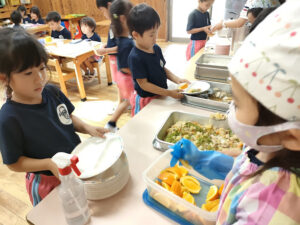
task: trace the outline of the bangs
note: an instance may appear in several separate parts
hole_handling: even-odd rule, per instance
[[[19,31],[14,30],[5,35],[9,36],[0,35],[0,43],[2,38],[5,38],[5,42],[1,44],[0,51],[1,49],[0,57],[1,59],[0,72],[9,75],[13,72],[19,73],[33,67],[37,67],[43,63],[47,64],[48,56],[42,44],[30,35],[24,31]],[[6,48],[4,51],[2,51],[3,47]]]

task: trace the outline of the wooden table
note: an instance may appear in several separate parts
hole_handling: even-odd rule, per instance
[[[90,57],[94,55],[93,47],[92,44],[99,44],[98,42],[94,42],[80,41],[82,42],[72,44],[72,42],[63,40],[55,40],[57,41],[56,46],[46,46],[46,49],[49,54],[53,56],[60,57],[64,57],[70,59],[71,59],[75,66],[76,78],[79,90],[81,100],[86,102],[86,95],[82,77],[82,74],[80,66],[83,61]],[[111,71],[110,72],[109,58],[108,56],[104,56],[104,61],[106,65],[106,73],[108,82],[108,86],[112,84]]]
[[[103,224],[108,225],[114,225],[118,224],[127,225],[145,225],[168,224],[174,224],[176,223],[145,205],[142,198],[142,195],[146,188],[146,184],[143,180],[142,174],[157,157],[161,156],[161,152],[154,149],[152,143],[155,136],[164,121],[172,111],[183,111],[208,116],[209,112],[200,109],[188,107],[183,105],[177,100],[169,98],[167,99],[155,99],[133,118],[123,127],[118,131],[124,142],[124,150],[127,156],[131,175],[128,183],[123,190],[114,196],[104,200],[96,201],[89,201],[89,206],[93,213],[89,225]],[[54,225],[52,224],[66,225],[63,212],[62,206],[59,200],[57,189],[52,192],[27,214],[27,220],[36,225]]]

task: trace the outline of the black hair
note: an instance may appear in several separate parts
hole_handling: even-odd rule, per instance
[[[61,17],[59,13],[55,11],[51,11],[53,12],[49,12],[47,15],[46,20],[47,23],[52,21],[56,22],[60,22],[61,21]]]
[[[144,32],[153,28],[161,26],[160,25],[160,18],[157,12],[151,7],[146,4],[143,3],[136,6],[130,11],[129,16],[127,22],[131,35],[134,30],[142,36]]]
[[[269,7],[271,8],[266,8],[262,10],[259,14],[250,28],[249,33],[251,33],[265,18],[276,9],[278,8],[276,7]]]
[[[11,13],[10,17],[11,19],[11,20],[15,25],[19,25],[22,21],[22,16],[20,12],[21,11],[15,10]]]
[[[41,18],[41,14],[39,8],[37,6],[33,6],[30,10],[30,13],[33,13],[37,15],[40,20]]]
[[[98,8],[103,7],[108,8],[108,3],[110,2],[111,3],[115,0],[96,0],[96,4]]]
[[[252,177],[258,175],[271,168],[275,167],[279,167],[284,169],[290,172],[295,173],[299,178],[300,176],[300,171],[296,169],[300,168],[300,152],[298,151],[293,151],[286,149],[282,149],[271,159],[265,163],[264,164],[261,169],[258,170],[258,171],[251,175]],[[268,126],[280,124],[286,122],[286,120],[276,115],[270,111],[264,106],[259,102],[258,103],[259,118],[255,126]]]
[[[122,36],[120,35],[124,32],[123,31],[122,25],[120,20],[120,16],[123,15],[127,18],[128,18],[129,13],[133,6],[131,2],[127,0],[115,0],[112,4],[110,8],[110,15],[112,23],[111,24],[114,35],[117,37]]]
[[[43,63],[47,64],[48,60],[48,56],[44,48],[40,42],[28,33],[23,29],[4,28],[0,30],[0,74],[4,74],[9,82],[12,73],[14,72],[18,73],[30,68],[39,66]],[[8,92],[7,94],[9,98],[11,94],[11,90],[8,86]]]
[[[247,11],[247,16],[250,12],[252,14],[254,18],[258,18],[257,17],[263,10],[263,8],[252,8]]]
[[[26,14],[26,10],[27,11],[25,6],[24,5],[20,5],[17,9],[18,11],[23,12],[25,13],[23,14]]]
[[[80,25],[84,24],[82,25],[86,25],[91,28],[93,32],[95,31],[96,27],[96,23],[94,19],[90,17],[85,17],[81,19],[80,24]]]

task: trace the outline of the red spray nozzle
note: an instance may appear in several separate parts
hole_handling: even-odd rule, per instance
[[[82,175],[81,174],[81,173],[77,167],[76,165],[79,161],[78,156],[74,155],[71,159],[71,166],[73,170],[77,175],[78,176]]]

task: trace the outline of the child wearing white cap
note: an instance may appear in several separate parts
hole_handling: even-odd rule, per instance
[[[221,198],[218,215],[217,224],[259,224],[263,225],[270,224],[300,224],[300,114],[300,19],[299,15],[300,9],[300,0],[289,0],[266,18],[248,37],[243,45],[234,56],[229,66],[232,79],[232,89],[234,97],[234,103],[231,107],[228,116],[229,125],[235,134],[248,146],[241,155],[237,158],[231,171],[226,177],[224,189]]]

